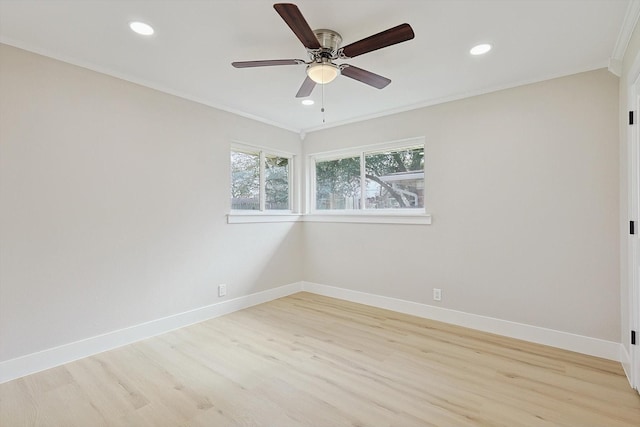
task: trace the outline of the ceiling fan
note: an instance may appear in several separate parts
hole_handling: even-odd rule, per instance
[[[379,89],[386,87],[392,81],[387,78],[349,64],[335,64],[335,60],[349,59],[376,50],[413,39],[414,33],[410,25],[406,23],[396,26],[340,48],[342,40],[341,35],[335,31],[327,29],[312,30],[296,5],[288,3],[276,3],[274,8],[302,43],[308,52],[310,60],[290,59],[247,61],[232,62],[232,66],[236,68],[248,68],[255,67],[305,64],[307,76],[295,97],[306,97],[311,94],[316,84],[325,84],[331,82],[340,74]]]

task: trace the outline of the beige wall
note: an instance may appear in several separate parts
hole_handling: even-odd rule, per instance
[[[304,140],[306,153],[421,136],[426,136],[427,210],[433,214],[432,226],[305,223],[305,280],[397,298],[618,342],[620,336],[619,246],[618,79],[606,70],[598,70],[312,133]],[[443,288],[443,300],[438,305],[430,299],[433,287]]]
[[[298,154],[301,142],[293,133],[0,44],[0,361],[218,302],[216,284],[228,283],[230,298],[302,280],[430,304],[432,287],[443,288],[443,307],[620,342],[618,119],[618,78],[603,70],[576,75],[309,134],[303,144],[307,153],[420,136],[426,136],[428,210],[434,215],[432,226],[360,224],[288,223],[227,225],[224,218],[228,210],[228,150],[231,141],[259,144]]]
[[[0,46],[0,361],[218,302],[217,284],[228,283],[228,299],[302,280],[301,225],[292,223],[227,225],[225,216],[229,208],[228,175],[229,143],[234,140],[270,146],[295,153],[300,151],[299,137],[293,133],[11,47]]]

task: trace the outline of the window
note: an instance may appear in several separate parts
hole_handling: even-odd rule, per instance
[[[431,224],[431,217],[425,210],[425,147],[424,138],[414,138],[408,140],[308,155],[306,187],[304,192],[295,182],[294,155],[265,148],[260,148],[236,143],[232,144],[230,155],[231,173],[231,211],[227,217],[227,223],[282,222],[337,222],[403,224]],[[303,195],[306,202],[306,214],[299,214]]]
[[[325,153],[312,156],[310,164],[313,200],[312,211],[318,212],[343,211],[355,213],[365,211],[382,213],[401,212],[424,212],[424,172],[425,168],[424,155],[424,143],[421,138],[378,146],[366,147],[355,152]]]
[[[268,153],[258,148],[246,147],[233,147],[231,151],[231,209],[235,211],[291,211],[291,167],[292,159],[291,155]]]
[[[360,157],[348,157],[332,160],[317,160],[315,166],[316,209],[359,209],[361,200],[360,169]]]
[[[231,206],[232,210],[260,210],[260,157],[259,153],[247,153],[236,151],[231,151]]]
[[[424,208],[424,146],[404,149],[370,153],[365,153],[365,170],[366,196],[365,200],[367,209],[414,208]]]
[[[289,159],[285,157],[267,155],[265,158],[265,208],[268,210],[290,210],[289,194]]]

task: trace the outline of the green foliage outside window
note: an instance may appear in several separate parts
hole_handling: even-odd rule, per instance
[[[264,155],[264,188],[261,192],[261,159],[260,153],[249,153],[238,151],[231,151],[231,209],[236,210],[261,210],[261,195],[264,199],[264,210],[290,210],[289,192],[290,172],[290,162],[288,158],[270,155]]]

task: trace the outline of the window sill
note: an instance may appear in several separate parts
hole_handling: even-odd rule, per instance
[[[301,219],[305,222],[322,222],[345,223],[358,223],[381,224],[400,224],[427,225],[431,224],[431,215],[423,213],[419,214],[335,214],[312,214],[306,215]]]
[[[304,214],[306,215],[291,213],[232,213],[227,215],[227,224],[259,223],[294,222],[314,222],[337,223],[357,223],[380,224],[399,224],[422,225],[431,225],[431,214],[337,214],[333,213],[321,214]]]
[[[256,213],[253,212],[249,213],[231,213],[227,215],[227,223],[230,224],[253,223],[264,223],[287,222],[296,222],[301,221],[301,216],[302,215],[288,212],[284,213]]]

